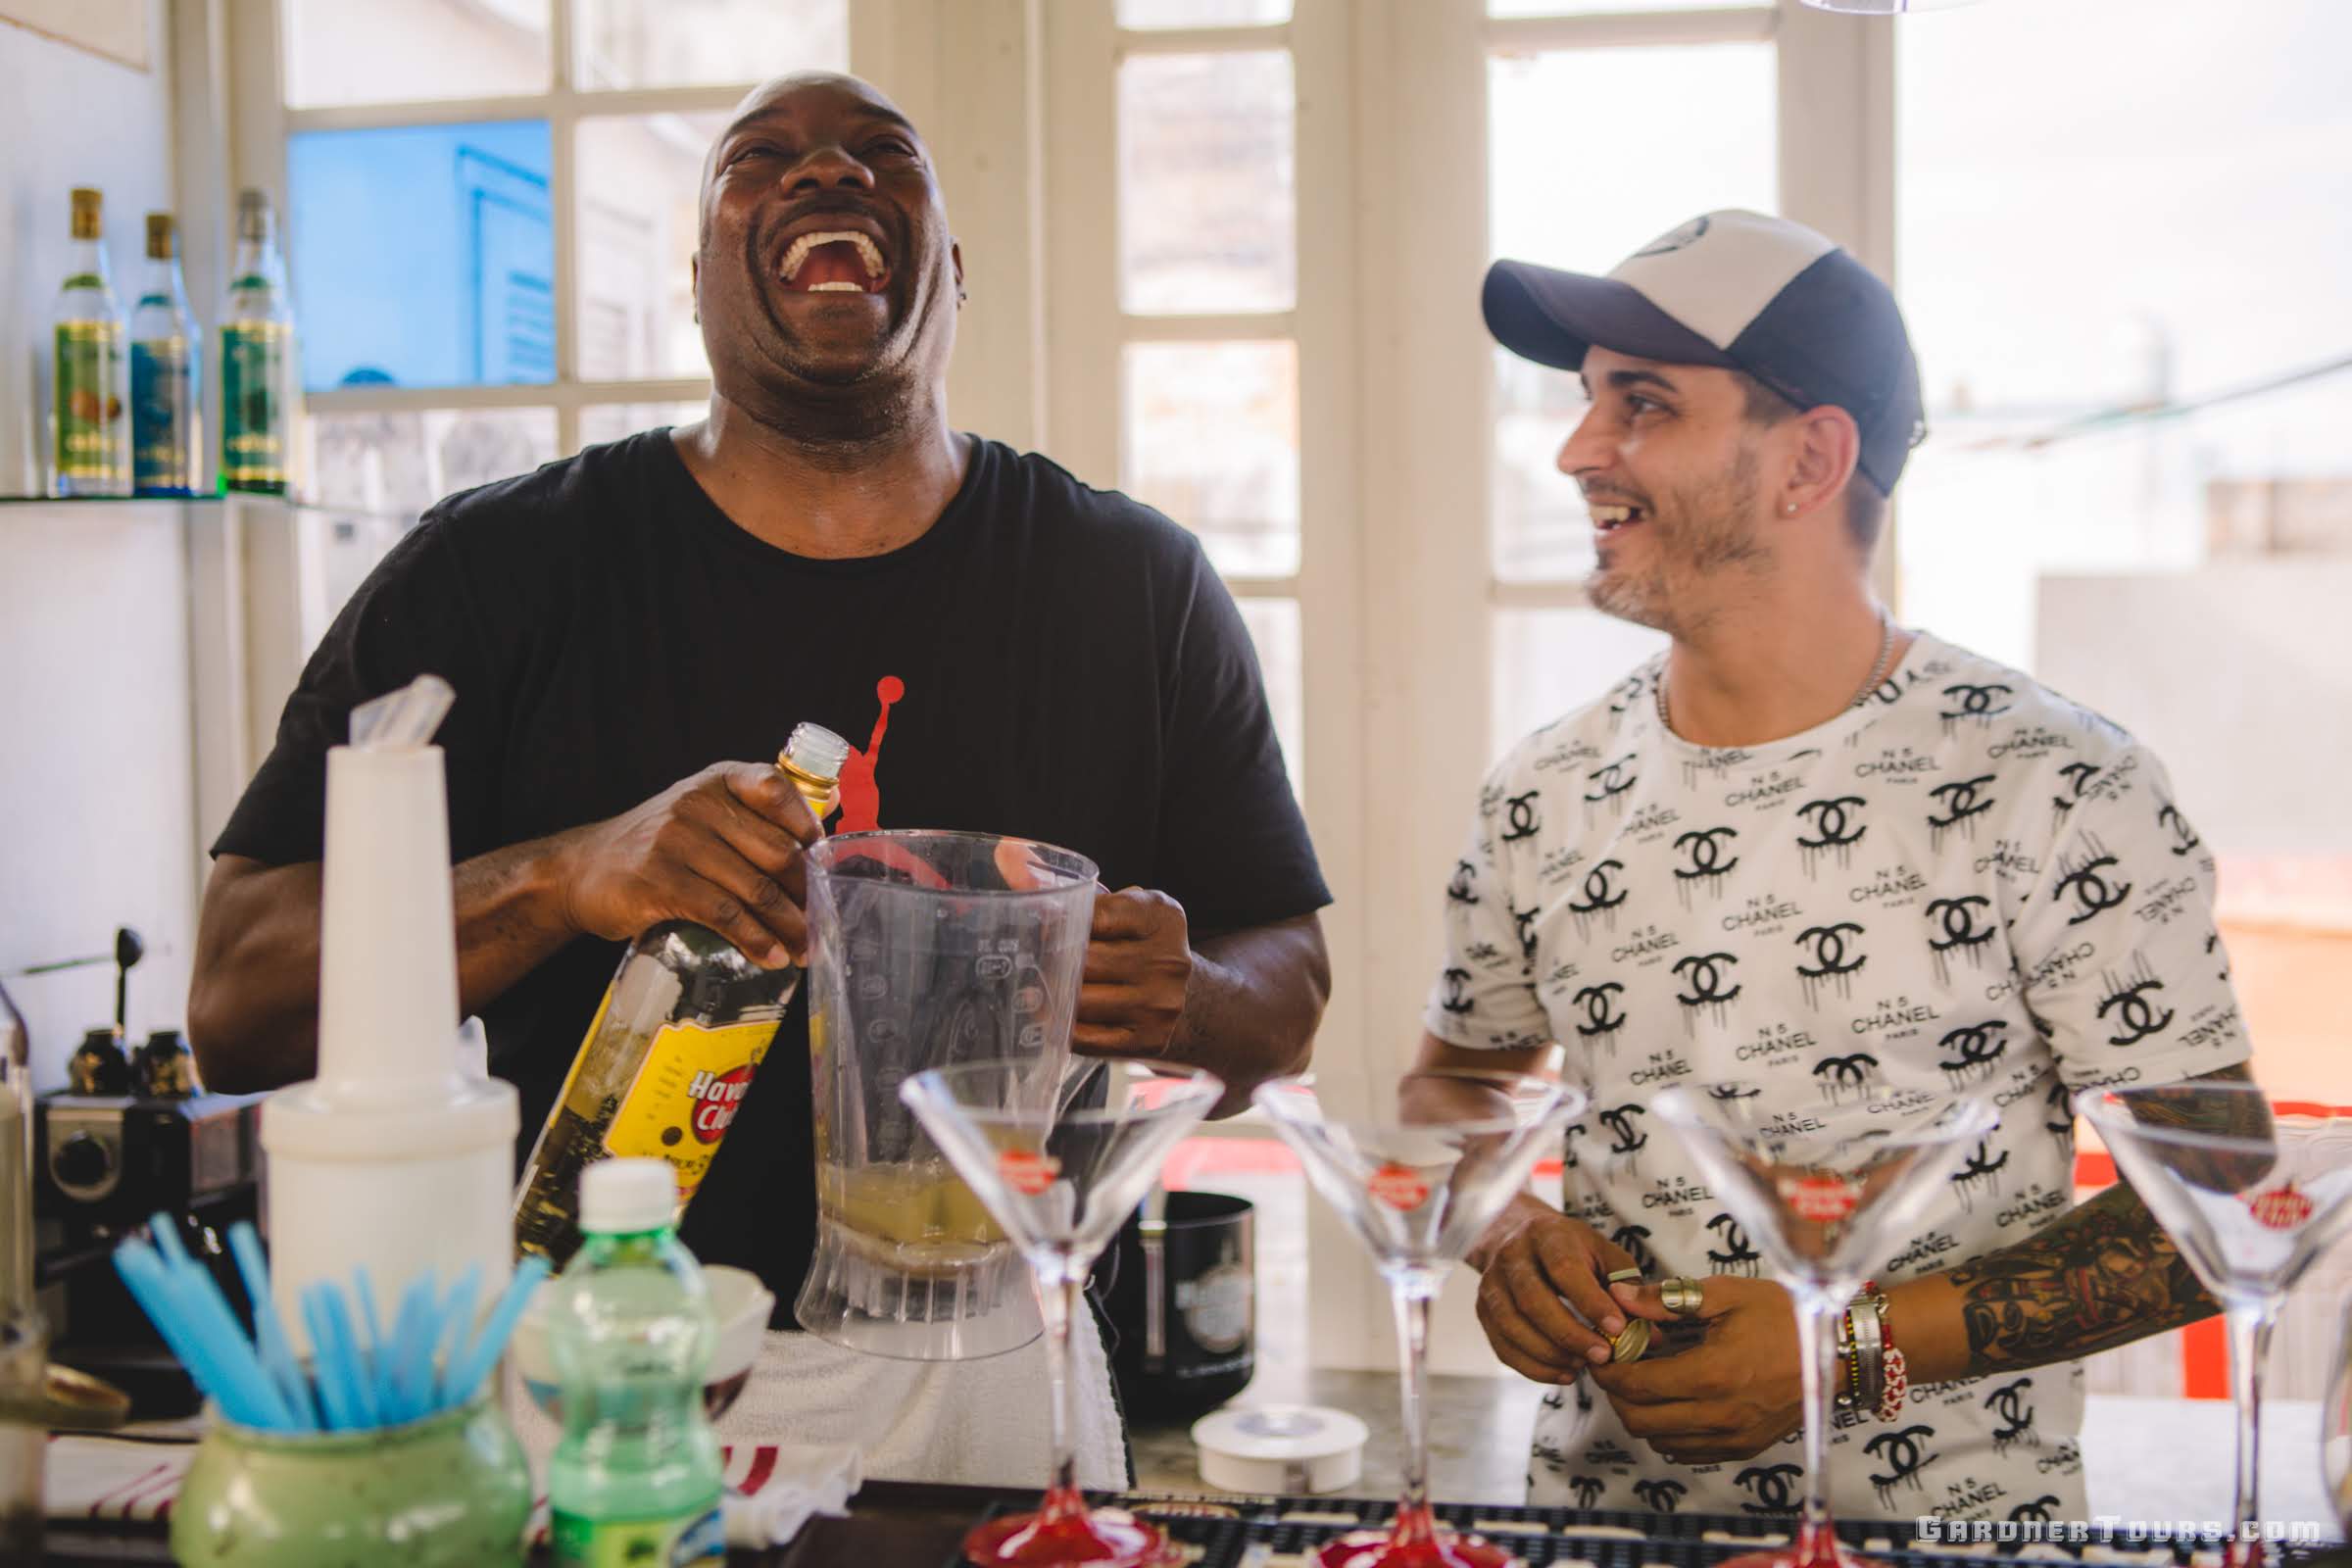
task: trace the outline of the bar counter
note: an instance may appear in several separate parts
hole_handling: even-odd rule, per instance
[[[1743,1551],[1786,1543],[1790,1521],[1779,1518],[1652,1515],[1493,1504],[1440,1504],[1439,1513],[1457,1528],[1473,1528],[1521,1553],[1530,1568],[1710,1568]],[[729,1564],[769,1568],[956,1568],[964,1532],[987,1512],[1034,1506],[1036,1493],[909,1483],[868,1482],[854,1501],[850,1517],[814,1519],[791,1544],[762,1551],[731,1550]],[[1316,1545],[1353,1513],[1346,1529],[1382,1524],[1390,1505],[1361,1498],[1172,1497],[1162,1493],[1113,1498],[1156,1517],[1193,1549],[1186,1558],[1203,1568],[1306,1568]],[[1966,1568],[1970,1565],[2080,1562],[2121,1568],[2215,1568],[2221,1555],[2210,1547],[2192,1553],[2187,1544],[2143,1543],[2109,1548],[2007,1548],[1914,1544],[1912,1520],[1840,1520],[1839,1537],[1886,1568]],[[108,1522],[52,1526],[45,1561],[72,1565],[172,1562],[162,1524]],[[2339,1543],[2273,1548],[2273,1568],[2352,1568],[2352,1557]],[[535,1564],[553,1560],[541,1549],[528,1559]]]

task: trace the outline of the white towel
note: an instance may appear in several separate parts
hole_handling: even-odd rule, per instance
[[[965,1484],[1037,1492],[1049,1480],[1049,1393],[1043,1341],[989,1359],[918,1363],[845,1350],[806,1333],[767,1333],[744,1393],[717,1425],[723,1442],[855,1447],[866,1478]],[[1073,1426],[1079,1484],[1088,1489],[1122,1491],[1126,1486],[1124,1444],[1103,1348],[1091,1313],[1081,1312],[1073,1326]],[[536,1472],[541,1474],[561,1432],[529,1402],[515,1383],[509,1407]]]

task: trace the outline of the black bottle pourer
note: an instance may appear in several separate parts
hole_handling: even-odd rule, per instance
[[[118,1041],[125,1037],[127,978],[129,970],[143,958],[145,951],[142,940],[134,930],[125,926],[118,928],[115,939],[114,959],[117,970],[115,1012],[115,1030]]]

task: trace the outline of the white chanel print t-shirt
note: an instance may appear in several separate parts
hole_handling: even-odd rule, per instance
[[[1661,1087],[1741,1077],[1765,1085],[1765,1116],[1861,1101],[1914,1115],[1964,1087],[1991,1086],[2002,1116],[1877,1279],[1887,1284],[1966,1262],[2029,1236],[2073,1206],[2071,1092],[2092,1084],[2174,1081],[2240,1062],[2248,1052],[2212,910],[2214,860],[2178,808],[2157,759],[2112,724],[2019,674],[1924,634],[1864,705],[1804,734],[1751,749],[1701,749],[1660,729],[1652,702],[1663,655],[1599,701],[1526,738],[1486,780],[1470,844],[1447,888],[1447,960],[1428,1005],[1427,1029],[1456,1047],[1501,1049],[1557,1041],[1591,1106],[1565,1139],[1566,1208],[1629,1250],[1652,1276],[1761,1272],[1756,1248],[1646,1105]],[[2062,1364],[1916,1391],[1893,1423],[1846,1416],[1833,1435],[1834,1509],[1850,1517],[2075,1518],[2082,1517],[2080,1365]],[[1796,1438],[1743,1462],[1678,1467],[1624,1432],[1603,1395],[1582,1383],[1549,1394],[1538,1417],[1529,1490],[1533,1500],[1663,1511],[1784,1512],[1795,1506],[1800,1476]]]

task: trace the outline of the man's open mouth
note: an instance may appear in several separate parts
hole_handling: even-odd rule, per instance
[[[1645,521],[1647,514],[1643,508],[1630,504],[1616,503],[1588,503],[1588,513],[1596,532],[1605,535]]]
[[[778,276],[788,291],[811,293],[829,292],[878,294],[886,289],[890,275],[889,265],[877,240],[866,232],[845,229],[811,229],[793,238],[778,267]]]

